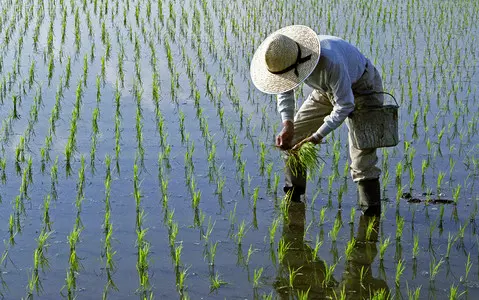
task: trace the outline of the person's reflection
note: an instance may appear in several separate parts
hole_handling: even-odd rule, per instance
[[[371,266],[378,252],[377,247],[380,216],[380,210],[373,213],[367,211],[360,216],[356,238],[356,243],[350,255],[347,260],[344,272],[339,287],[339,293],[346,292],[346,299],[368,299],[381,292],[387,300],[389,293],[389,289],[386,281],[374,277]]]
[[[366,211],[359,219],[356,243],[346,263],[342,277],[339,284],[332,276],[330,282],[325,282],[326,264],[317,257],[313,257],[313,250],[311,246],[304,242],[305,220],[305,204],[291,202],[288,212],[288,219],[283,225],[282,238],[285,244],[289,244],[289,248],[285,251],[284,258],[280,263],[276,280],[274,284],[279,299],[289,299],[294,298],[300,293],[308,293],[308,299],[340,298],[341,293],[346,293],[346,299],[368,299],[373,295],[379,292],[389,295],[389,288],[384,280],[374,278],[372,272],[371,265],[377,254],[378,229],[380,212],[371,213]],[[290,281],[290,272],[294,270],[299,270],[292,283],[292,289]],[[368,235],[368,224],[371,224]]]
[[[313,249],[308,244],[304,242],[305,220],[305,204],[300,202],[291,202],[288,211],[288,220],[283,223],[282,239],[289,247],[280,263],[277,277],[274,286],[277,292],[279,299],[288,299],[295,298],[300,293],[304,293],[308,292],[309,299],[322,299],[331,295],[329,288],[325,288],[325,285],[329,287],[337,286],[337,282],[332,277],[329,283],[324,282],[326,266],[324,262],[313,256]],[[290,277],[290,272],[294,270],[299,270],[292,283],[293,288],[291,288]]]

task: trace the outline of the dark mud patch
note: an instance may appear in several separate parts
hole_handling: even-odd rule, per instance
[[[436,204],[454,204],[456,203],[452,200],[448,199],[443,199],[437,198],[439,199],[433,199],[429,198],[432,194],[425,194],[427,193],[422,194],[423,198],[425,196],[429,197],[425,199],[423,199],[414,196],[410,193],[403,193],[401,197],[401,198],[405,200],[409,203],[417,203]]]

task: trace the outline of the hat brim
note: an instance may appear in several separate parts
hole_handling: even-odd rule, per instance
[[[279,94],[294,89],[306,79],[312,72],[318,63],[320,55],[320,42],[317,33],[309,27],[301,25],[292,25],[280,29],[268,36],[260,45],[253,56],[250,67],[250,74],[254,85],[262,92],[270,94]],[[278,34],[282,34],[292,39],[298,43],[301,49],[301,57],[311,55],[311,59],[298,65],[298,69],[299,76],[292,70],[282,74],[274,74],[268,71],[265,59],[265,54],[267,46],[272,38]]]

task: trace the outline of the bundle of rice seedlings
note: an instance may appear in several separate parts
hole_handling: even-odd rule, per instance
[[[319,162],[320,158],[318,155],[319,147],[311,143],[305,143],[298,149],[292,150],[287,150],[288,158],[287,156],[286,164],[291,170],[294,176],[298,176],[300,173],[305,173],[307,169],[312,171],[319,170]]]

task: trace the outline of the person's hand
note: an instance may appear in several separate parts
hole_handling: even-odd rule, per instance
[[[294,125],[292,121],[286,121],[284,122],[283,123],[283,128],[281,132],[277,135],[276,140],[276,147],[278,147],[283,150],[287,150],[291,148],[291,145],[294,134]]]
[[[310,142],[316,145],[317,144],[318,144],[322,141],[322,137],[314,134],[310,136],[297,143],[292,149],[293,150],[299,150],[304,143]]]

